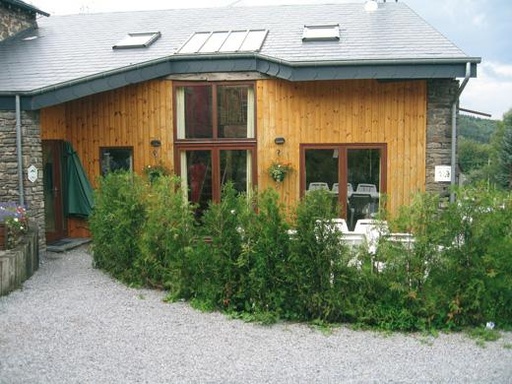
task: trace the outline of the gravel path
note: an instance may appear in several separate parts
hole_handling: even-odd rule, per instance
[[[500,340],[480,346],[463,334],[441,335],[435,338],[422,335],[383,334],[339,328],[328,335],[305,325],[280,324],[269,327],[233,320],[219,313],[200,313],[185,303],[166,304],[162,300],[164,294],[160,292],[127,288],[91,266],[91,259],[86,246],[64,254],[47,254],[38,272],[18,290],[0,299],[0,383],[273,383],[512,383],[512,333],[504,333]]]

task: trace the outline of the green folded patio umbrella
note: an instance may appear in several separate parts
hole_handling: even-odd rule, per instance
[[[69,142],[65,142],[64,146],[65,166],[65,171],[66,175],[65,182],[65,211],[68,216],[72,216],[87,217],[91,214],[94,203],[93,202],[93,189],[86,175],[78,155]]]

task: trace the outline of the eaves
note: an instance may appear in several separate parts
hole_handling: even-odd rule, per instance
[[[19,95],[21,100],[21,109],[26,110],[36,110],[91,95],[146,81],[171,75],[230,72],[258,72],[264,75],[290,81],[309,81],[363,79],[389,80],[451,78],[465,77],[466,71],[466,64],[471,63],[471,77],[476,77],[477,65],[482,60],[477,57],[400,59],[382,60],[369,59],[338,61],[284,61],[256,53],[238,54],[174,55],[73,80],[33,90],[0,92],[0,109],[15,109],[15,95]]]

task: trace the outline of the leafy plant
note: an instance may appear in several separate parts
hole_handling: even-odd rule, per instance
[[[286,175],[292,171],[293,169],[292,165],[288,163],[282,163],[277,161],[273,161],[269,167],[268,172],[272,179],[277,182],[281,182],[285,179]]]
[[[23,234],[27,233],[29,225],[28,215],[25,207],[21,206],[14,202],[4,202],[0,204],[0,223],[4,224],[6,232],[6,249],[12,249],[18,244]]]
[[[171,175],[171,173],[167,167],[161,163],[160,164],[154,165],[147,165],[143,170],[144,174],[150,182],[153,182],[162,177]]]
[[[189,297],[190,293],[187,287],[190,271],[187,259],[189,253],[197,238],[192,206],[184,200],[180,185],[180,179],[176,177],[159,176],[148,188],[147,193],[143,198],[147,216],[141,229],[140,244],[141,253],[135,262],[135,267],[146,284],[151,286],[168,289],[177,297]]]
[[[104,269],[121,280],[134,284],[140,284],[142,279],[134,268],[135,262],[140,254],[140,236],[146,217],[146,207],[144,203],[144,197],[147,193],[146,184],[136,175],[126,172],[114,172],[101,179],[99,188],[95,192],[95,206],[89,220],[89,224],[93,239],[93,252],[94,262],[97,267]]]

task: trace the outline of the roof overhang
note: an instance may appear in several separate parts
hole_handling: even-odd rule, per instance
[[[30,91],[23,91],[0,92],[0,109],[14,109],[15,95],[20,95],[22,110],[36,110],[91,95],[146,81],[171,75],[232,72],[256,72],[276,78],[292,81],[320,81],[358,79],[405,80],[456,78],[465,76],[467,62],[471,67],[471,77],[476,77],[477,64],[481,62],[481,58],[440,59],[364,60],[295,62],[279,60],[254,53],[249,54],[205,55],[173,55],[160,59],[114,70]]]
[[[24,11],[29,11],[27,12],[35,13],[48,17],[51,15],[35,7],[20,0],[3,0],[3,2],[10,5],[18,8]]]

